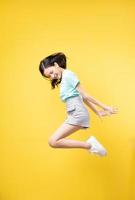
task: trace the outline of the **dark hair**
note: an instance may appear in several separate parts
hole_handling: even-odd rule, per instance
[[[60,52],[56,53],[55,53],[48,56],[41,60],[39,66],[39,70],[41,73],[43,77],[47,78],[44,74],[44,69],[54,65],[55,62],[57,62],[60,67],[64,69],[66,69],[66,57],[64,53]],[[61,78],[60,80],[56,79],[54,79],[50,81],[51,83],[52,89],[56,88],[54,87],[57,86],[58,88],[58,84],[61,82]]]

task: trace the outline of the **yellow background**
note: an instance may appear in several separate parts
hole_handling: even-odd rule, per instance
[[[131,200],[135,199],[135,120],[134,116],[135,106],[135,38],[135,1],[130,0],[124,1],[89,1],[83,0],[77,1],[40,1],[23,1],[2,0],[0,8],[1,33],[0,50],[0,76],[1,93],[0,104],[1,115],[0,124],[0,145],[1,151],[0,178],[0,199],[3,200],[70,200],[87,200],[91,199],[96,200]],[[119,107],[119,114],[109,117],[103,118],[103,122],[88,108],[91,115],[91,128],[85,131],[81,129],[69,137],[85,141],[91,134],[98,138],[107,149],[109,156],[102,158],[90,155],[85,149],[57,149],[51,148],[48,144],[48,139],[52,134],[62,123],[66,117],[65,105],[61,101],[59,97],[59,89],[51,90],[50,84],[41,75],[38,68],[39,63],[41,59],[51,54],[60,51],[65,53],[68,58],[67,63],[68,68],[75,72],[79,78],[83,86],[90,95],[107,105],[113,105]]]

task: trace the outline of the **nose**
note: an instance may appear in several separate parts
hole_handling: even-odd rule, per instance
[[[55,78],[57,76],[54,74],[51,75],[51,80]]]

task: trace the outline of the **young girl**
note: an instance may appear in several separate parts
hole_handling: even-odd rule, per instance
[[[91,153],[102,156],[105,156],[107,153],[106,149],[104,148],[94,136],[89,137],[86,141],[79,141],[65,138],[76,131],[80,129],[86,129],[90,127],[90,116],[88,111],[84,104],[84,103],[88,105],[96,114],[100,119],[105,116],[117,113],[117,108],[110,107],[105,105],[97,100],[91,96],[83,89],[77,76],[71,70],[67,69],[66,61],[66,57],[64,53],[60,52],[48,56],[41,61],[39,67],[39,71],[41,72],[42,76],[50,80],[52,88],[53,89],[60,84],[60,97],[62,101],[66,104],[67,115],[67,119],[63,123],[55,132],[50,138],[48,142],[51,147],[58,148],[82,148],[86,149]],[[97,110],[95,104],[103,109]]]

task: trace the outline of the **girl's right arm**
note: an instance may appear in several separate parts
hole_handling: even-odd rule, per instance
[[[84,99],[83,98],[84,103],[88,105],[93,111],[95,114],[98,114],[98,111],[95,105],[91,102],[89,102]]]
[[[84,100],[85,103],[92,108],[93,111],[97,114],[101,116],[101,115],[104,116],[112,114],[116,114],[118,110],[116,109],[118,108],[113,108],[109,106],[107,106],[102,103],[86,93],[86,92],[82,87],[82,85],[81,87],[79,83],[76,88],[82,96]],[[103,110],[102,112],[97,110],[95,106],[92,104],[94,104],[102,108]]]

